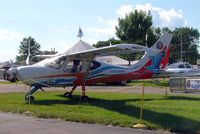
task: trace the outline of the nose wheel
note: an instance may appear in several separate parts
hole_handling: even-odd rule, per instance
[[[26,92],[25,99],[25,101],[29,103],[33,102],[35,99],[32,95],[34,93],[39,89],[43,90],[40,88],[42,87],[32,86],[31,85],[30,90],[27,94]]]
[[[72,93],[70,92],[66,92],[65,94],[64,92],[64,97],[69,98],[73,97],[72,96]]]
[[[26,96],[25,99],[26,102],[29,103],[34,102],[35,98],[32,96]]]
[[[74,86],[73,87],[70,92],[68,92],[64,93],[64,97],[71,98],[72,97],[72,93],[73,93],[77,86],[76,85]]]

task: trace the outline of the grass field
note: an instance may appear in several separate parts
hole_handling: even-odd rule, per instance
[[[160,81],[152,80],[147,80],[141,81],[143,80],[140,80],[136,81],[130,81],[132,82],[128,84],[131,85],[142,85],[144,82],[145,86],[158,87],[169,87],[169,80],[158,80]]]
[[[16,82],[4,81],[0,81],[0,84],[16,84]],[[19,83],[18,81],[17,84]]]
[[[38,117],[49,118],[60,118],[64,120],[70,121],[90,123],[96,123],[108,125],[128,127],[132,127],[132,125],[139,122],[139,114],[141,102],[141,95],[137,94],[117,93],[88,93],[91,99],[89,103],[79,104],[80,95],[79,91],[75,93],[74,97],[70,99],[62,97],[64,92],[38,92],[35,94],[36,100],[33,104],[25,104],[24,99],[24,93],[0,93],[0,109],[1,111],[21,113],[28,111],[30,115]],[[162,129],[168,131],[175,132],[196,133],[200,133],[200,97],[196,95],[173,95],[167,96],[161,95],[145,94],[145,101],[144,105],[143,118],[142,122],[148,126],[148,129]]]

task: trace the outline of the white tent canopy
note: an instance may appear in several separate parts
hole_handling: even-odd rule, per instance
[[[87,43],[81,40],[79,40],[79,41],[65,52],[66,53],[74,53],[86,50],[92,49],[96,48]]]
[[[110,56],[105,56],[97,57],[96,60],[104,62],[115,65],[128,65],[128,61],[123,59],[116,56],[112,56],[114,55]],[[65,52],[66,54],[79,52],[82,51],[93,49],[96,47],[92,46],[89,44],[81,40],[79,40],[79,41]]]

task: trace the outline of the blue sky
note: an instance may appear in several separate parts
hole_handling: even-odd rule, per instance
[[[125,14],[135,9],[148,11],[151,10],[153,17],[154,26],[167,26],[171,28],[184,26],[188,26],[196,28],[200,31],[200,26],[199,17],[200,9],[199,7],[200,3],[198,0],[194,1],[182,0],[115,0],[103,0],[99,1],[95,0],[3,0],[5,1],[0,0],[0,61],[4,61],[14,59],[18,51],[21,40],[25,37],[31,36],[36,39],[37,42],[41,44],[41,50],[51,50],[51,48],[55,48],[58,52],[62,52],[66,50],[78,41],[78,38],[76,37],[79,26],[81,27],[84,35],[82,39],[90,44],[95,43],[100,40],[106,40],[109,38],[115,37],[115,28],[118,17],[123,18]]]

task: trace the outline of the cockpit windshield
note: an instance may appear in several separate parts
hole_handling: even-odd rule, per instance
[[[194,68],[189,64],[185,64],[185,67],[188,68]]]
[[[47,59],[46,59],[36,64],[39,64],[37,65],[42,64],[49,67],[53,68],[58,69],[63,65],[66,60],[66,56],[57,56],[59,57],[55,57]]]

